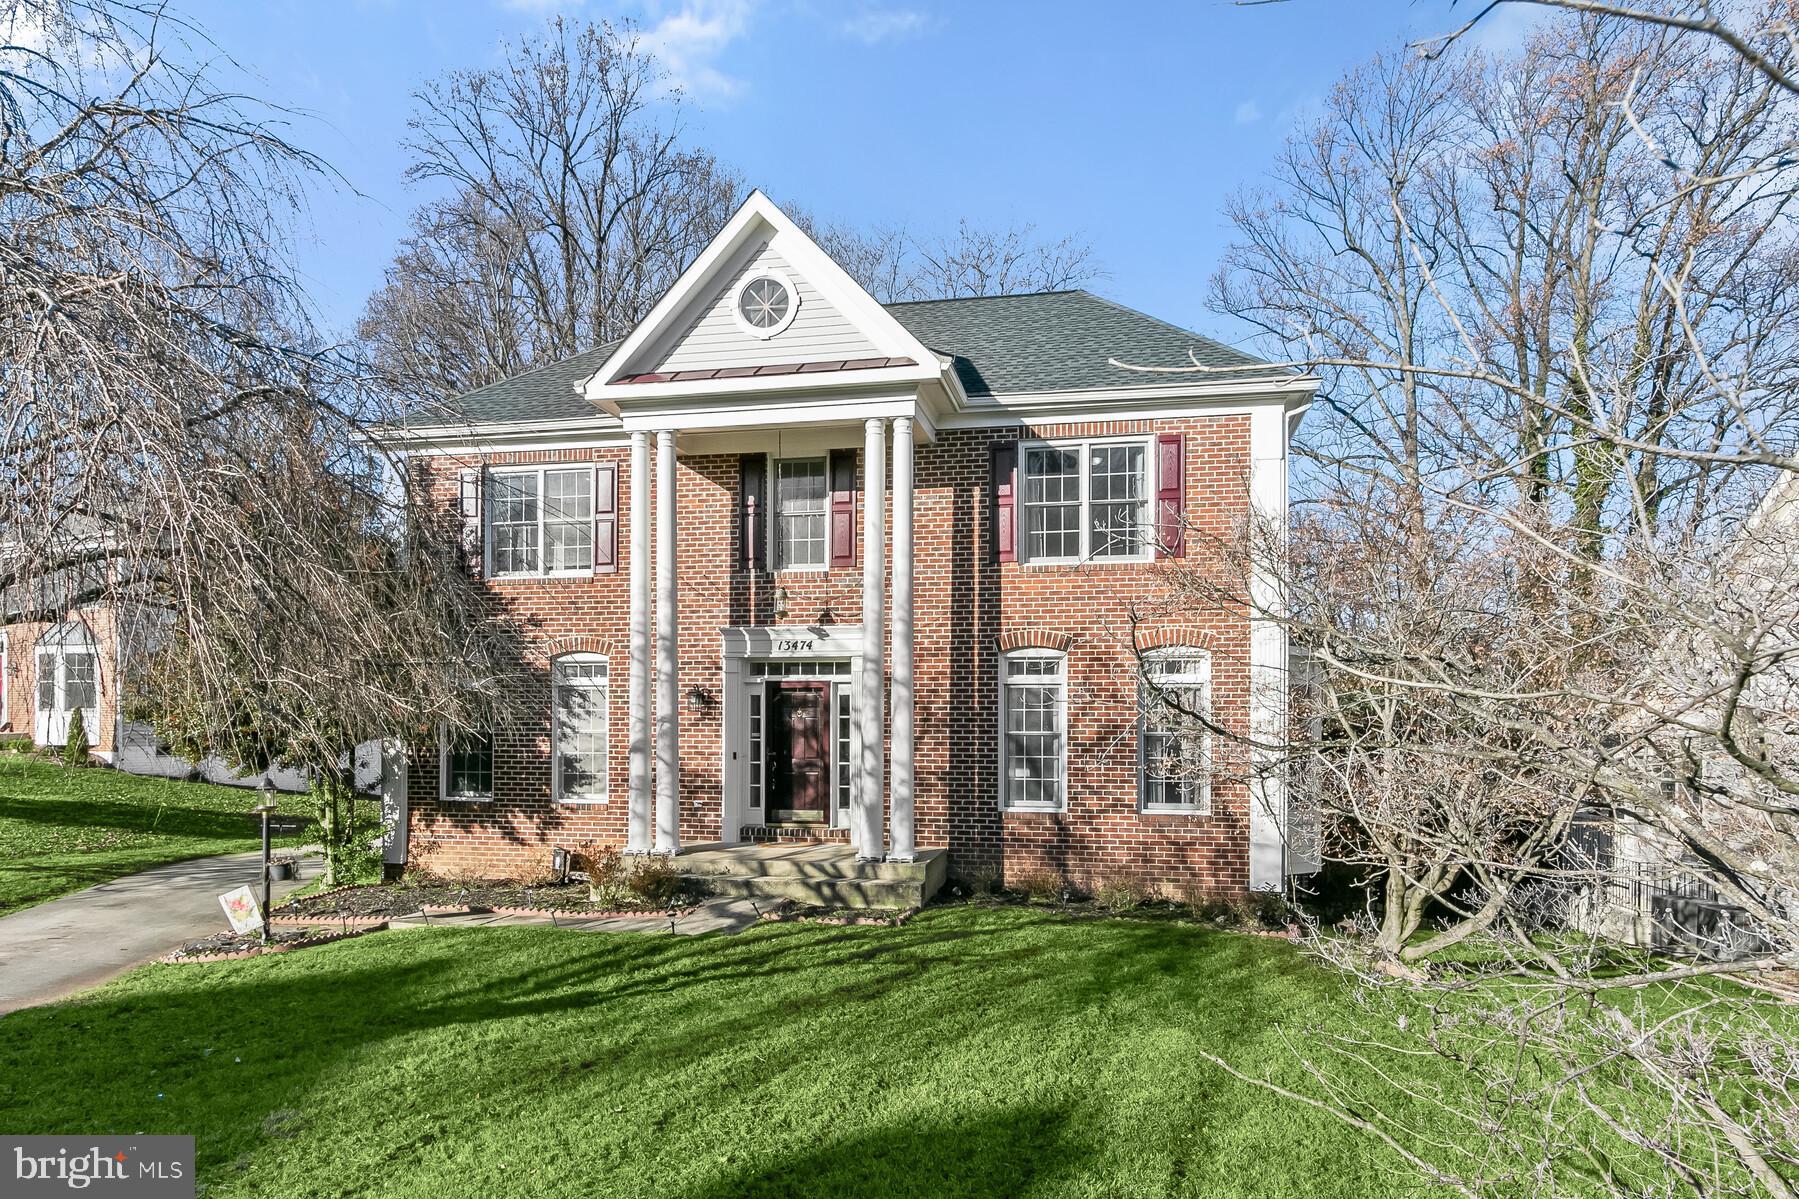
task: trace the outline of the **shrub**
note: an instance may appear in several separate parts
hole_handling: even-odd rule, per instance
[[[617,907],[628,903],[633,895],[627,879],[628,871],[620,851],[612,846],[582,846],[577,849],[577,861],[589,878],[590,901],[603,907]]]
[[[1117,872],[1101,878],[1095,890],[1095,898],[1101,906],[1115,913],[1120,913],[1137,909],[1152,897],[1152,888],[1141,876],[1127,872]]]
[[[659,906],[671,903],[681,895],[683,882],[671,863],[661,858],[651,857],[643,860],[628,872],[627,885],[632,895],[645,904]]]
[[[1030,870],[1013,876],[1013,889],[1023,894],[1032,903],[1050,903],[1059,902],[1072,893],[1072,889],[1062,875],[1046,870]]]
[[[82,708],[73,708],[70,713],[67,735],[62,750],[61,758],[65,765],[73,766],[86,765],[89,759],[90,744]]]

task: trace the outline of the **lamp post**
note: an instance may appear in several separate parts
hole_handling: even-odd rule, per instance
[[[259,788],[261,801],[255,810],[261,819],[261,893],[262,915],[262,940],[264,944],[268,943],[270,932],[271,881],[270,872],[271,857],[270,816],[277,806],[278,790],[266,774]]]

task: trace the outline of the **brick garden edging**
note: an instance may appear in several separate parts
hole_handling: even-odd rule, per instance
[[[253,946],[247,949],[225,953],[205,954],[183,956],[178,951],[157,959],[162,963],[176,965],[238,960],[271,954],[278,954],[363,936],[387,927],[387,920],[382,920],[378,925],[325,933],[318,936],[267,946]]]
[[[319,925],[333,925],[351,929],[366,929],[385,925],[393,916],[361,915],[331,915],[305,916],[289,914],[285,915],[271,915],[270,920],[271,925],[287,927]]]
[[[483,914],[510,916],[539,916],[552,919],[582,920],[649,917],[667,917],[671,909],[663,908],[601,910],[577,909],[554,909],[504,905],[492,906],[462,905],[423,905],[417,913],[423,917]],[[690,905],[673,909],[676,919],[685,916],[697,909]]]

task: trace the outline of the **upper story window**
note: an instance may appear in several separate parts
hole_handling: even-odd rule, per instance
[[[1019,809],[1061,809],[1065,804],[1067,704],[1066,699],[1066,656],[1059,651],[1028,648],[1003,654],[1000,660],[1000,806]]]
[[[1150,654],[1141,665],[1139,714],[1140,790],[1145,811],[1209,812],[1210,738],[1204,723],[1210,712],[1210,657],[1203,652],[1191,649],[1173,649]]]
[[[755,273],[736,292],[732,308],[733,316],[744,331],[760,339],[771,338],[785,330],[795,317],[799,304],[798,295],[790,281],[779,271],[767,269]]]
[[[490,558],[493,575],[549,575],[587,573],[594,567],[594,468],[586,467],[493,471],[488,509]]]
[[[1078,562],[1089,558],[1103,560],[1144,560],[1151,551],[1149,454],[1146,440],[1040,443],[1024,445],[1021,460],[1023,559],[1028,562]]]
[[[829,496],[826,458],[780,459],[775,465],[774,536],[777,569],[822,568],[828,563],[827,525]]]
[[[494,794],[494,740],[491,731],[486,730],[469,733],[450,733],[445,726],[440,726],[439,738],[441,795],[448,801],[490,801]]]

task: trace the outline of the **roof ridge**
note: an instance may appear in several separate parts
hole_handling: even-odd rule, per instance
[[[985,294],[976,296],[942,297],[931,299],[896,301],[882,304],[882,308],[887,308],[954,303],[963,303],[988,300],[1028,298],[1075,294],[1082,294],[1100,298],[1083,288],[1061,288],[1031,292]]]

